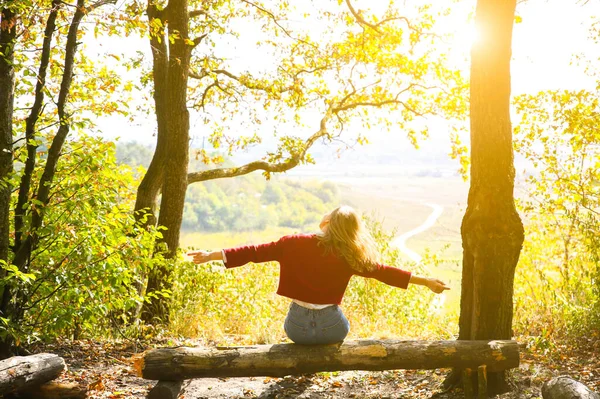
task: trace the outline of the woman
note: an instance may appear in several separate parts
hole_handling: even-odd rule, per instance
[[[245,246],[212,252],[194,251],[187,254],[193,257],[193,262],[199,264],[210,261],[224,261],[226,268],[238,267],[250,262],[257,263],[271,261],[278,261],[280,265],[280,277],[277,294],[293,299],[284,324],[285,332],[292,341],[299,344],[328,344],[342,341],[349,332],[349,323],[339,306],[350,278],[354,275],[376,279],[392,286],[406,289],[409,283],[425,286],[438,294],[449,288],[440,280],[412,275],[411,272],[380,264],[375,244],[369,233],[364,228],[360,218],[351,207],[343,206],[335,209],[323,218],[320,224],[322,233],[285,236],[274,242],[258,245]]]

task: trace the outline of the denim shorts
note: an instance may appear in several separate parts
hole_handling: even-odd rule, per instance
[[[308,345],[329,344],[343,341],[349,331],[349,323],[339,306],[335,305],[330,306],[323,309],[309,309],[292,302],[285,320],[284,327],[286,334],[294,343]]]

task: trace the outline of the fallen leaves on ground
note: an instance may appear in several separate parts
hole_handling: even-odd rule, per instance
[[[269,377],[240,379],[228,378],[217,379],[205,388],[210,394],[202,396],[194,395],[193,390],[185,391],[183,397],[187,399],[214,398],[268,398],[275,399],[308,398],[352,398],[361,399],[410,398],[463,399],[463,393],[459,388],[444,392],[442,385],[449,369],[433,370],[401,370],[377,372],[353,371],[326,373],[278,378]],[[60,382],[76,382],[88,387],[90,399],[107,399],[144,398],[155,382],[138,378],[132,369],[131,357],[149,348],[161,346],[196,345],[201,344],[193,341],[178,342],[173,340],[148,342],[118,341],[103,342],[88,340],[71,341],[63,340],[29,349],[36,353],[45,352],[56,353],[65,359],[68,369],[60,378]],[[597,335],[581,341],[577,344],[556,343],[549,349],[521,348],[521,366],[507,374],[514,391],[501,395],[499,399],[534,398],[541,397],[541,386],[551,378],[560,375],[567,375],[583,383],[596,392],[600,392],[600,339]],[[230,396],[228,388],[234,380],[247,381],[247,386],[240,389],[238,396]],[[194,384],[202,384],[197,379]]]

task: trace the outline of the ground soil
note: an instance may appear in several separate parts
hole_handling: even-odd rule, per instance
[[[354,371],[274,378],[263,377],[245,378],[196,379],[185,382],[181,398],[191,399],[228,398],[260,398],[264,399],[305,398],[427,398],[447,399],[463,398],[463,392],[458,388],[446,391],[441,386],[450,370],[440,369],[436,370],[403,370],[380,372]],[[132,368],[132,357],[146,349],[159,346],[193,345],[200,343],[165,340],[142,343],[130,341],[100,342],[89,340],[63,341],[37,346],[33,349],[37,352],[49,352],[58,354],[65,359],[69,369],[61,377],[62,381],[76,382],[89,388],[89,398],[144,398],[154,382],[138,378]],[[542,349],[523,346],[520,367],[509,372],[508,379],[512,390],[499,396],[500,399],[529,398],[541,398],[541,388],[544,382],[555,376],[567,375],[585,384],[596,392],[600,392],[600,337],[593,337],[576,343],[566,344],[555,343]]]

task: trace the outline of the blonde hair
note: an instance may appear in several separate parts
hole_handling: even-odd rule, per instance
[[[332,211],[329,215],[325,217],[328,223],[323,233],[319,235],[320,242],[325,248],[325,252],[332,252],[344,258],[353,269],[360,272],[365,272],[373,270],[378,262],[379,255],[374,240],[364,227],[361,219],[354,209],[348,206],[340,206]]]

